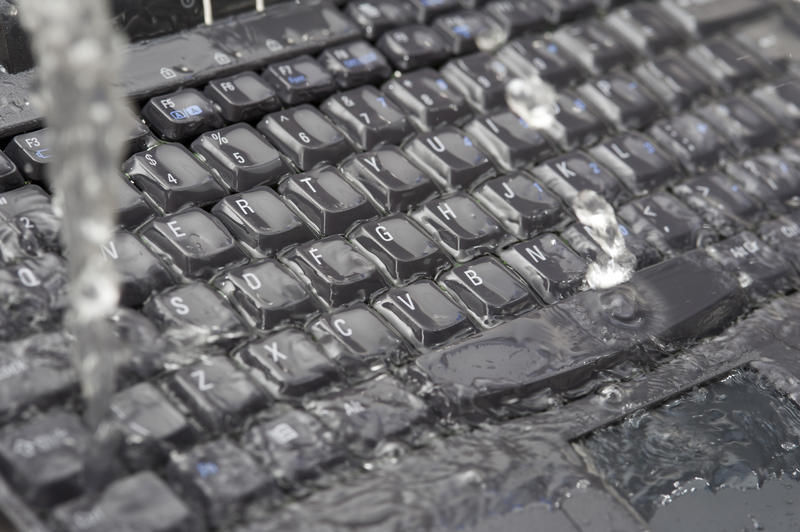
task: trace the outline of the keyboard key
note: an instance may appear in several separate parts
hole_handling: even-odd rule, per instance
[[[279,97],[284,104],[289,106],[303,103],[319,101],[336,90],[336,84],[331,74],[313,58],[307,55],[303,55],[295,58],[270,65],[264,72],[264,78],[274,86]]]
[[[501,107],[505,104],[505,87],[511,78],[511,73],[505,65],[486,52],[479,52],[467,56],[451,60],[440,70],[443,76],[455,90],[459,92],[473,108],[481,112]]]
[[[454,13],[442,15],[434,20],[432,26],[443,34],[448,44],[448,49],[455,55],[461,55],[478,50],[476,42],[483,35],[496,33],[502,31],[492,18],[487,15],[477,11],[459,11]]]
[[[773,249],[778,251],[782,256],[791,262],[797,271],[800,271],[800,217],[796,214],[786,216],[782,216],[776,219],[765,222],[759,227],[758,236]]]
[[[545,20],[544,11],[539,4],[525,0],[494,0],[489,2],[485,5],[484,10],[494,18],[501,26],[505,34],[513,36],[524,31],[537,31],[544,30],[547,25]]]
[[[500,253],[502,260],[512,267],[534,290],[539,297],[547,304],[553,303],[585,288],[585,275],[587,266],[583,259],[561,241],[558,237],[551,233],[545,233],[531,240],[517,244]]]
[[[674,188],[673,192],[685,203],[699,213],[707,223],[711,225],[722,237],[729,237],[745,228],[750,228],[764,216],[757,202],[749,197],[737,182],[719,173],[714,173],[691,179]]]
[[[644,135],[635,133],[626,133],[611,139],[594,148],[590,152],[595,159],[608,168],[637,196],[646,194],[680,177],[680,172],[676,164],[670,156]]]
[[[695,111],[699,116],[709,122],[718,131],[730,141],[730,145],[740,156],[757,149],[769,147],[779,142],[782,136],[775,124],[746,99],[741,97],[730,97],[699,108]]]
[[[380,276],[376,266],[358,252],[342,237],[335,236],[298,246],[283,253],[281,259],[286,263],[307,282],[322,301],[333,307],[357,301],[365,301],[375,292],[384,287],[385,283]]]
[[[589,19],[559,28],[554,33],[552,39],[555,44],[568,50],[581,64],[585,69],[594,74],[600,74],[616,66],[629,63],[634,59],[634,55],[621,38],[602,22],[596,19]]]
[[[368,39],[373,40],[391,28],[408,24],[414,21],[416,13],[411,5],[405,2],[396,2],[396,0],[375,0],[363,1],[355,0],[348,3],[346,12],[362,29],[364,34]]]
[[[30,253],[36,253],[44,251],[58,252],[60,248],[60,235],[61,219],[54,214],[49,195],[37,185],[30,184],[19,188],[0,194],[0,219],[10,223],[21,233],[20,242],[23,248]]]
[[[465,312],[448,298],[433,282],[425,280],[413,283],[405,287],[391,289],[376,300],[374,304],[377,311],[398,331],[408,340],[417,346],[432,347],[452,341],[472,333],[474,329]]]
[[[275,184],[283,177],[292,173],[288,164],[281,155],[256,132],[250,125],[241,123],[223,129],[205,133],[192,143],[191,147],[217,174],[228,187],[236,192],[249,189],[260,184],[270,185]]]
[[[22,186],[24,182],[22,177],[18,171],[16,165],[0,150],[0,191],[10,190]]]
[[[430,21],[435,17],[459,7],[459,0],[408,0],[408,2],[412,7],[416,13],[416,19],[421,23]]]
[[[449,53],[448,44],[433,28],[420,25],[411,25],[388,31],[379,38],[376,44],[378,48],[397,69],[405,71],[430,66],[434,66],[446,59]]]
[[[435,277],[438,272],[448,267],[450,263],[445,253],[408,218],[402,214],[397,214],[374,221],[361,224],[351,231],[348,237],[369,257],[373,259],[387,277],[397,284],[404,284],[422,277]]]
[[[678,112],[688,107],[701,97],[712,93],[712,87],[706,76],[682,55],[672,52],[668,52],[657,58],[634,67],[633,72],[652,94],[656,96],[666,108],[673,112]]]
[[[210,171],[204,166],[184,147],[178,144],[161,144],[147,151],[136,154],[123,164],[123,170],[133,182],[151,202],[166,213],[173,213],[190,206],[196,205],[203,206],[214,202],[225,196],[225,190],[213,177]]]
[[[120,286],[120,304],[125,306],[136,307],[142,304],[151,293],[159,291],[173,284],[173,279],[171,273],[165,266],[138,238],[126,230],[115,233],[109,242],[100,248],[105,259],[112,262],[117,273]]]
[[[696,172],[711,169],[721,160],[727,146],[727,141],[721,136],[704,120],[690,113],[685,113],[658,122],[648,131],[651,137],[680,161],[685,168],[691,172]]]
[[[553,25],[557,25],[574,19],[580,16],[586,16],[593,13],[595,9],[595,4],[594,0],[541,0],[540,2],[545,10],[547,20]]]
[[[611,260],[607,253],[600,247],[598,235],[592,228],[575,223],[562,230],[560,235],[585,261],[606,264]],[[649,245],[641,238],[630,230],[625,224],[619,223],[618,228],[624,240],[625,246],[636,258],[635,271],[656,263],[661,260],[661,255],[656,249]]]
[[[522,37],[509,43],[498,52],[498,58],[507,65],[518,77],[525,78],[536,75],[557,87],[561,87],[572,84],[584,75],[577,61],[569,55],[555,43],[547,39]]]
[[[308,170],[317,165],[326,162],[337,162],[351,153],[352,149],[347,142],[343,134],[333,127],[316,108],[309,105],[300,106],[270,114],[258,124],[258,129],[267,136],[269,140],[285,154],[302,170]]]
[[[319,57],[319,61],[333,76],[338,86],[343,89],[353,88],[358,86],[380,82],[391,76],[392,70],[384,56],[370,44],[364,41],[357,41],[327,48]]]
[[[225,272],[215,279],[215,285],[253,326],[266,330],[292,321],[303,322],[310,313],[315,311],[316,307],[308,291],[275,260],[269,259],[238,267]]]
[[[352,225],[358,221],[377,216],[377,211],[365,196],[351,186],[334,167],[326,166],[301,174],[291,176],[281,183],[279,190],[282,195],[305,219],[306,223],[322,236],[344,233]]]
[[[225,120],[229,122],[236,122],[247,121],[259,118],[268,112],[276,110],[279,106],[278,98],[274,89],[262,78],[250,70],[227,77],[213,80],[204,88],[204,94],[218,105]]]
[[[529,126],[525,121],[512,112],[507,110],[502,110],[474,119],[465,125],[464,130],[482,152],[489,156],[495,164],[505,170],[510,171],[544,159],[554,154],[555,150],[538,130]]]
[[[660,113],[658,104],[634,78],[622,72],[612,72],[600,78],[582,85],[578,88],[578,92],[588,104],[592,105],[603,118],[620,129],[644,127],[654,121]]]
[[[778,122],[786,129],[792,132],[800,131],[800,81],[789,78],[781,81],[763,86],[754,90],[752,94],[753,99],[765,110],[769,112],[771,117]]]
[[[116,209],[117,223],[124,228],[133,230],[141,225],[155,214],[138,189],[135,188],[125,175],[120,175],[123,182],[117,185]]]
[[[177,92],[153,98],[142,108],[142,115],[153,129],[160,137],[169,141],[177,141],[186,140],[208,130],[223,127],[223,119],[217,112],[212,102],[196,89],[184,89]]]
[[[731,164],[726,167],[727,172],[743,187],[746,193],[762,202],[773,213],[783,214],[790,207],[796,206],[800,200],[800,172],[797,167],[786,158],[775,154],[764,153],[755,157],[745,159],[739,164]]]
[[[645,2],[637,2],[619,8],[609,13],[605,20],[606,24],[614,30],[641,54],[646,55],[658,54],[668,48],[680,46],[685,38],[683,31],[678,28],[659,5]]]
[[[762,61],[732,40],[722,37],[715,37],[692,47],[686,52],[686,56],[701,70],[719,86],[725,91],[729,92],[746,84],[751,84],[762,77],[769,67]]]
[[[482,181],[495,175],[494,167],[486,156],[476,147],[471,138],[455,128],[447,126],[433,132],[419,134],[410,140],[405,147],[405,151],[410,160],[425,171],[442,187],[448,189],[465,188]]]
[[[674,197],[666,193],[657,193],[645,198],[637,200],[617,210],[619,215],[635,233],[642,237],[650,244],[666,255],[670,255],[674,252],[680,252],[702,247],[715,239],[714,233],[706,227],[702,219]]]
[[[759,14],[770,6],[758,0],[661,0],[661,6],[687,31],[694,35],[707,35],[720,30],[736,22],[755,18]]]
[[[620,182],[614,175],[592,158],[583,152],[575,151],[549,160],[533,170],[534,175],[541,180],[546,187],[557,195],[569,205],[573,202],[579,191],[586,189],[596,192],[613,204],[623,200],[626,195]]]
[[[429,131],[445,124],[458,125],[468,117],[468,112],[464,101],[434,69],[423,69],[393,78],[382,86],[382,91],[407,114],[413,125],[422,131]]]
[[[562,91],[557,96],[555,113],[553,116],[554,124],[544,132],[563,149],[567,150],[594,144],[607,133],[607,129],[602,120],[589,109],[583,99],[570,91]]]
[[[791,17],[782,16],[778,14],[772,16],[755,18],[738,27],[733,37],[747,49],[754,51],[758,57],[765,60],[774,68],[783,72],[789,70],[800,46],[800,39],[795,20]]]
[[[37,182],[45,182],[45,170],[51,156],[51,143],[47,128],[35,132],[14,136],[5,149],[5,153],[15,164],[17,168],[27,180]]]

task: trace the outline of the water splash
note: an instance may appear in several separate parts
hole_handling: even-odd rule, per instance
[[[549,132],[553,137],[563,134],[564,127],[555,118],[559,111],[557,103],[558,95],[554,88],[533,71],[531,74],[524,78],[514,78],[507,83],[505,91],[506,102],[512,112],[524,120],[531,127]]]
[[[40,87],[36,95],[38,107],[44,112],[53,143],[48,174],[57,214],[63,217],[62,240],[69,265],[71,310],[66,320],[76,339],[75,359],[86,404],[86,421],[92,427],[98,427],[114,388],[115,356],[120,354],[120,346],[106,320],[116,311],[119,295],[117,277],[112,264],[103,258],[100,248],[113,236],[117,180],[108,178],[118,173],[126,121],[118,119],[125,112],[122,93],[116,88],[122,61],[122,42],[111,26],[108,4],[97,0],[20,0],[19,5],[21,21],[31,35],[33,52],[37,58]]]
[[[627,248],[613,208],[606,200],[595,192],[590,190],[581,190],[573,201],[572,207],[578,220],[582,224],[601,248],[605,254],[589,265],[586,276],[587,282],[592,289],[604,289],[613,287],[630,279],[636,264],[636,257]]]
[[[475,37],[475,43],[480,51],[490,52],[495,50],[507,42],[510,35],[509,32],[497,24],[492,23],[488,23],[479,30]]]

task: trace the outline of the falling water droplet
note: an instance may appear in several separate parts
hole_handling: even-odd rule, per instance
[[[498,48],[503,44],[506,43],[509,37],[509,33],[500,26],[496,24],[485,24],[477,33],[475,37],[475,43],[479,50],[487,52],[491,52]]]

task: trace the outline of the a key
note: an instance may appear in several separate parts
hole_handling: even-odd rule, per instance
[[[352,143],[361,150],[369,150],[382,143],[395,144],[400,144],[412,131],[411,125],[401,109],[388,99],[379,91],[371,86],[365,86],[331,96],[320,107],[325,114],[344,132]]]
[[[620,135],[605,142],[590,150],[590,154],[603,165],[608,168],[637,196],[646,194],[676,179],[681,175],[676,163],[671,157],[646,136],[635,132]]]
[[[459,7],[459,0],[408,0],[408,4],[410,4],[415,12],[417,21],[421,23],[427,22],[431,20],[435,17],[449,11]]]
[[[333,76],[338,86],[343,89],[353,88],[359,86],[383,81],[391,75],[392,71],[385,57],[370,44],[364,41],[357,41],[327,48],[317,59]]]
[[[326,166],[304,173],[291,176],[280,184],[279,190],[283,197],[300,212],[309,226],[322,236],[344,233],[349,227],[358,221],[377,216],[377,211],[364,195],[350,185],[334,167]]]
[[[696,211],[723,237],[729,237],[743,229],[750,228],[762,218],[763,214],[760,207],[756,201],[749,197],[742,186],[732,179],[719,173],[713,173],[691,179],[673,188],[673,193],[685,203]]]
[[[671,47],[676,47],[682,43],[685,37],[683,31],[673,23],[663,8],[656,4],[644,2],[637,2],[619,8],[608,14],[605,20],[606,24],[614,30],[641,54],[646,55],[658,54]]]
[[[540,0],[545,10],[547,20],[553,25],[559,25],[563,23],[574,19],[579,16],[585,16],[594,12],[596,6],[593,0]]]
[[[717,165],[726,152],[727,141],[704,120],[691,113],[683,113],[681,114],[658,122],[651,127],[648,132],[651,137],[680,161],[685,168],[691,172],[696,172],[710,169]]]
[[[150,294],[161,290],[173,284],[172,276],[169,271],[153,253],[132,233],[125,231],[121,231],[114,234],[113,238],[100,248],[105,259],[112,262],[117,273],[120,285],[120,305],[135,307],[141,305]]]
[[[755,89],[752,93],[752,98],[765,110],[786,129],[792,132],[800,131],[800,81],[793,78],[788,78]]]
[[[376,46],[397,69],[405,71],[430,66],[434,66],[446,59],[449,52],[447,43],[442,36],[431,27],[420,25],[411,25],[387,31],[377,41]]]
[[[615,205],[626,196],[619,180],[607,169],[584,152],[574,151],[547,161],[533,170],[533,174],[542,181],[545,186],[556,194],[569,205],[574,201],[580,191],[586,189],[596,192]]]
[[[476,202],[463,192],[458,192],[453,194],[427,203],[414,212],[413,217],[434,239],[439,245],[459,262],[468,260],[482,253],[492,251],[510,238],[498,222],[479,206]]]
[[[144,227],[141,234],[144,239],[158,254],[167,258],[183,275],[193,278],[210,277],[223,267],[242,262],[246,258],[243,252],[237,247],[233,238],[224,226],[218,219],[199,209],[191,209],[181,213],[153,220]]]
[[[529,126],[525,121],[509,110],[505,109],[474,119],[465,125],[464,129],[468,136],[482,152],[489,156],[496,165],[508,171],[542,160],[554,154],[554,149],[541,133],[536,129]]]
[[[442,187],[446,189],[466,188],[494,176],[496,172],[486,155],[477,148],[471,138],[455,128],[447,126],[432,132],[419,134],[410,140],[405,147],[405,152],[412,162],[424,170],[429,175]]]
[[[0,191],[10,190],[21,186],[24,182],[22,177],[18,171],[16,165],[0,150]]]
[[[186,452],[172,453],[167,469],[169,476],[181,486],[182,492],[201,504],[205,514],[210,522],[217,525],[223,525],[232,521],[239,516],[244,504],[267,491],[272,481],[269,475],[263,470],[252,456],[227,439],[223,438],[196,446]]]
[[[283,253],[281,259],[306,280],[320,299],[332,307],[359,301],[365,301],[375,292],[385,286],[376,266],[358,252],[342,237],[335,236],[297,246]]]
[[[229,188],[237,192],[249,189],[261,184],[268,185],[276,184],[281,178],[292,173],[287,161],[248,124],[242,123],[218,130],[205,133],[192,143],[191,147],[211,168]]]
[[[778,251],[782,256],[791,262],[797,271],[800,271],[800,216],[794,213],[789,215],[780,217],[774,220],[767,221],[760,226],[758,232],[759,237],[773,249]]]
[[[377,311],[412,344],[423,347],[433,347],[469,335],[474,329],[464,310],[458,306],[431,281],[424,280],[413,283],[405,287],[392,289],[379,297],[374,304]]]
[[[553,119],[555,124],[544,132],[563,149],[567,150],[594,144],[607,133],[607,129],[603,122],[595,113],[590,110],[582,98],[570,91],[561,91],[557,97]]]
[[[356,0],[348,3],[345,11],[362,29],[364,34],[368,39],[373,40],[391,28],[408,24],[415,20],[415,11],[410,4],[393,0]]]
[[[372,370],[383,367],[387,362],[402,363],[408,358],[408,349],[393,331],[366,305],[359,304],[324,315],[309,323],[307,327],[308,331],[331,359],[335,361],[349,373],[355,373],[364,369]]]
[[[234,357],[255,370],[254,375],[265,388],[275,397],[285,397],[299,396],[331,383],[337,379],[336,367],[315,342],[300,330],[290,328],[246,344],[235,352]]]
[[[771,7],[758,0],[662,0],[661,5],[686,31],[696,36],[700,35],[704,36],[718,31],[736,22],[754,18],[764,10]]]
[[[204,94],[218,105],[222,116],[229,122],[239,122],[259,118],[268,112],[276,110],[279,106],[278,98],[274,89],[261,77],[251,71],[246,71],[231,76],[210,81],[204,90]]]
[[[771,146],[779,142],[782,136],[781,132],[771,120],[746,98],[736,96],[726,98],[696,109],[697,115],[709,122],[712,126],[730,141],[730,145],[739,156],[754,150]]]
[[[54,214],[49,195],[37,185],[31,184],[0,194],[0,219],[10,223],[21,232],[20,241],[23,248],[30,253],[36,253],[42,251],[50,251],[57,252],[60,248],[60,233],[61,219]]]
[[[621,39],[609,27],[599,20],[590,18],[558,29],[551,38],[555,44],[568,50],[581,64],[585,69],[594,74],[599,74],[619,65],[630,63],[635,56]]]
[[[551,228],[558,224],[565,216],[559,201],[539,183],[523,172],[514,172],[489,181],[474,191],[473,195],[496,219],[500,221],[508,232],[521,239],[525,239]]]
[[[50,138],[47,128],[34,132],[15,136],[5,148],[5,153],[15,164],[18,170],[28,181],[44,182],[46,168],[52,155]]]
[[[334,163],[349,155],[352,151],[343,134],[331,125],[316,108],[309,105],[303,105],[270,114],[257,125],[258,129],[267,136],[269,140],[285,154],[302,170],[308,170],[316,165],[326,162]]]
[[[730,164],[726,166],[726,170],[744,189],[746,193],[762,202],[773,213],[781,214],[787,211],[787,207],[795,207],[800,201],[800,172],[796,166],[783,156],[768,153],[764,153],[755,157],[745,159],[738,164]]]
[[[213,177],[210,171],[202,164],[184,146],[177,144],[161,144],[145,152],[135,154],[123,164],[123,170],[133,182],[151,202],[166,213],[173,213],[192,205],[206,205],[214,202],[225,196],[225,190]]]
[[[560,232],[560,236],[587,262],[607,263],[610,259],[609,255],[600,247],[598,235],[592,228],[575,223]],[[661,261],[661,254],[653,247],[649,245],[641,238],[630,230],[627,225],[618,222],[618,229],[624,240],[626,249],[632,253],[636,259],[635,269],[638,270]]]
[[[382,91],[407,114],[413,125],[422,131],[428,131],[444,124],[453,124],[458,125],[468,117],[468,111],[463,98],[453,90],[445,80],[435,70],[427,68],[412,72],[406,73],[392,79],[382,86]]]
[[[542,301],[549,304],[571,295],[585,288],[585,277],[587,266],[584,260],[558,238],[555,234],[546,233],[532,239],[515,245],[499,253],[502,260],[509,265],[531,286]]]
[[[118,224],[127,229],[135,229],[141,225],[155,213],[145,200],[141,193],[133,186],[126,176],[121,175],[123,183],[117,187],[116,210],[116,219]]]
[[[594,107],[603,118],[620,129],[635,128],[641,128],[653,122],[661,113],[657,102],[635,78],[623,72],[612,72],[592,81],[588,82],[578,87],[578,92],[586,102]]]
[[[218,217],[238,242],[246,247],[251,254],[257,256],[272,256],[288,245],[313,239],[313,232],[300,219],[280,198],[271,188],[257,187],[246,192],[226,197],[213,207],[212,214]]]
[[[435,19],[432,26],[440,31],[445,37],[450,51],[455,55],[461,55],[478,50],[476,41],[483,35],[495,33],[501,31],[500,27],[496,24],[492,18],[485,14],[477,11],[458,11],[451,14],[445,14]]]
[[[309,292],[274,259],[268,259],[228,270],[215,279],[215,285],[253,326],[266,330],[291,321],[302,322],[309,314],[314,312],[316,308]]]
[[[558,87],[563,87],[573,83],[585,75],[576,60],[555,43],[550,40],[537,37],[520,37],[504,46],[498,53],[498,58],[508,66],[518,77],[525,78],[535,74],[544,80]]]
[[[505,86],[511,78],[511,74],[508,68],[502,62],[485,52],[478,52],[467,56],[451,60],[440,69],[443,76],[455,90],[462,94],[468,103],[479,112],[484,112],[504,106],[505,100]]]
[[[405,211],[414,206],[429,199],[437,194],[438,190],[430,178],[421,170],[409,162],[405,155],[396,146],[383,146],[371,152],[355,155],[341,164],[342,173],[352,182],[357,184],[369,198],[385,211]]]
[[[648,62],[639,64],[632,70],[636,77],[660,100],[664,107],[673,112],[678,112],[690,106],[703,96],[711,94],[712,87],[706,76],[682,55],[675,52],[668,52]]]
[[[387,277],[397,284],[404,284],[415,280],[420,277],[435,277],[437,273],[448,267],[450,263],[445,253],[406,216],[402,214],[396,214],[385,218],[361,224],[349,233],[348,237],[369,257],[373,258]]]
[[[513,36],[524,31],[537,31],[545,29],[547,25],[545,19],[544,11],[539,4],[525,0],[495,0],[488,2],[483,9],[494,18],[499,23],[503,30],[508,35]]]
[[[284,104],[289,106],[303,103],[319,101],[336,90],[336,84],[331,74],[318,62],[309,55],[303,55],[292,59],[272,64],[264,72],[262,76],[276,88],[278,96]]]
[[[729,92],[746,84],[750,84],[759,79],[769,72],[769,66],[764,62],[732,40],[724,37],[715,37],[688,49],[685,56],[691,61],[711,79],[725,91]]]
[[[495,257],[481,257],[451,270],[439,278],[439,282],[448,290],[455,295],[465,308],[469,310],[474,319],[484,327],[492,327],[504,320],[520,314],[536,305],[533,295],[525,283],[507,269]]]
[[[142,115],[153,129],[160,137],[169,141],[180,141],[189,139],[205,131],[223,126],[223,118],[216,110],[212,102],[196,89],[184,89],[177,92],[153,98],[142,108]]]

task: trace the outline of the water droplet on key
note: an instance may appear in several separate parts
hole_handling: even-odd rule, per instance
[[[507,41],[509,37],[509,33],[498,25],[492,24],[487,24],[478,31],[475,37],[475,43],[479,50],[487,52],[495,50]]]

